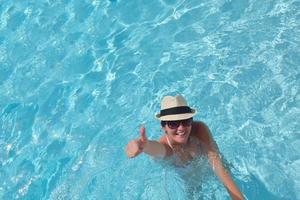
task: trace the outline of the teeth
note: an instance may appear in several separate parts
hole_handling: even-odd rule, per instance
[[[180,135],[184,135],[184,132],[177,132],[176,134],[182,136]]]

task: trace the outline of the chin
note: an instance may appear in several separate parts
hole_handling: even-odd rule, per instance
[[[188,140],[188,136],[183,136],[185,137],[179,136],[175,136],[174,140],[175,140],[176,143],[181,144],[186,144]]]

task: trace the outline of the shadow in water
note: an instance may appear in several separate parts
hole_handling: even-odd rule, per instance
[[[255,176],[252,173],[249,178],[249,181],[242,183],[237,183],[243,186],[243,191],[247,199],[257,199],[274,200],[278,200],[283,199],[277,196],[276,196],[269,191],[261,180],[260,180]]]

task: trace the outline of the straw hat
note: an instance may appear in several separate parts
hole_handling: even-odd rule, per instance
[[[161,108],[160,113],[156,114],[156,118],[159,120],[164,121],[172,121],[188,119],[192,117],[197,113],[195,109],[190,108],[187,104],[186,100],[180,95],[178,95],[174,97],[172,96],[166,96],[162,99],[161,104]]]

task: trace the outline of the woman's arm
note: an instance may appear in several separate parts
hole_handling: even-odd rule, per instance
[[[201,141],[206,145],[208,158],[211,165],[213,169],[216,174],[220,179],[224,185],[232,199],[237,200],[242,200],[244,199],[243,195],[240,191],[236,184],[234,182],[231,176],[227,171],[224,166],[218,152],[217,144],[214,141],[212,137],[208,127],[203,123],[198,123],[197,126],[198,133],[197,135],[200,141]]]
[[[218,176],[223,183],[225,187],[230,195],[232,199],[237,200],[243,200],[244,198],[242,194],[230,175],[224,167],[219,155],[215,150],[210,149],[208,152],[208,158],[211,165],[214,171]]]
[[[131,158],[138,156],[139,154],[143,152],[154,157],[161,158],[166,156],[166,149],[164,145],[156,141],[148,140],[146,136],[146,132],[144,127],[141,127],[140,132],[140,138],[135,140],[130,141],[127,146],[125,151],[128,157]]]

